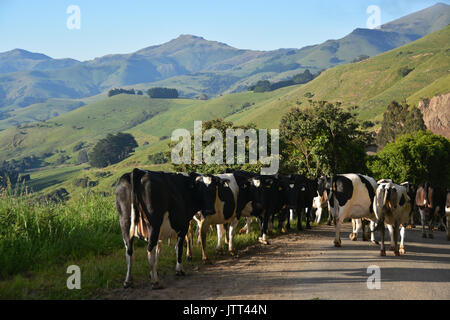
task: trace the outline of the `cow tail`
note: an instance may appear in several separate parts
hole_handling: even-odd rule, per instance
[[[136,188],[139,183],[140,177],[141,177],[140,172],[138,169],[134,169],[131,174],[131,221],[129,235],[131,240],[135,235],[137,222],[139,221],[139,215],[140,213],[138,209],[138,201],[136,192]]]

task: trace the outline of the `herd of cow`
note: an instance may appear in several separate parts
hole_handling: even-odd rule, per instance
[[[434,221],[438,218],[441,224],[446,219],[447,237],[450,241],[449,223],[450,219],[450,190],[424,183],[416,188],[408,183],[398,185],[389,180],[376,181],[370,177],[359,174],[343,174],[328,178],[309,179],[302,175],[288,175],[263,176],[243,171],[232,171],[217,175],[156,172],[135,169],[130,173],[124,174],[120,179],[116,188],[116,205],[119,215],[121,228],[126,251],[127,270],[124,287],[131,285],[131,274],[134,236],[148,241],[148,257],[152,287],[156,289],[160,287],[157,271],[158,259],[160,251],[160,240],[176,238],[176,275],[184,275],[182,264],[183,247],[187,244],[186,259],[192,259],[193,230],[196,221],[204,260],[208,259],[206,252],[206,235],[210,226],[217,226],[217,249],[221,250],[223,234],[228,241],[229,253],[234,254],[233,239],[240,217],[245,217],[247,232],[253,216],[259,219],[260,233],[259,241],[268,245],[267,234],[277,214],[279,229],[289,229],[296,213],[298,217],[297,229],[302,230],[302,213],[306,214],[306,228],[310,228],[312,209],[316,209],[316,221],[320,221],[322,210],[328,207],[329,223],[334,220],[336,236],[334,242],[335,247],[341,247],[340,228],[345,219],[352,219],[353,229],[349,239],[356,240],[359,231],[363,228],[363,237],[366,241],[366,227],[369,223],[371,241],[377,243],[375,239],[375,231],[379,230],[381,237],[381,256],[387,255],[384,244],[385,225],[388,229],[391,237],[391,248],[396,256],[405,253],[404,242],[405,230],[415,209],[420,211],[423,237],[433,238]]]

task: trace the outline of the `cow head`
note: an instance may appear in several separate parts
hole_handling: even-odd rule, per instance
[[[279,176],[279,188],[281,189],[283,202],[289,210],[290,209],[296,209],[297,205],[298,197],[298,186],[296,186],[295,182],[296,181],[290,178],[292,177]]]
[[[228,180],[226,181],[214,176],[210,175],[204,175],[193,173],[191,175],[193,183],[197,200],[201,203],[201,212],[203,216],[206,216],[215,214],[215,204],[218,188],[220,184],[226,187],[229,182]]]
[[[396,187],[391,181],[387,183],[383,183],[378,186],[376,193],[376,201],[374,202],[375,210],[374,210],[378,220],[381,223],[384,219],[385,214],[391,214],[398,207],[399,203],[399,191]]]
[[[252,211],[255,216],[258,216],[262,214],[263,208],[262,200],[263,194],[263,188],[261,179],[258,177],[252,177],[247,180],[248,190],[249,195],[252,202]]]
[[[331,184],[330,179],[324,176],[321,176],[317,181],[317,187],[318,195],[321,196],[323,196],[325,192],[326,193],[328,198],[329,198],[331,188]]]

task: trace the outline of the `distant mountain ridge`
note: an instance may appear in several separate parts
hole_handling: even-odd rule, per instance
[[[360,55],[374,56],[413,41],[431,32],[442,28],[450,23],[450,6],[440,3],[431,7],[383,25],[380,29],[372,30],[358,28],[342,39],[327,41],[319,45],[310,46],[299,49],[282,49],[271,51],[240,50],[220,42],[206,40],[201,37],[190,35],[182,35],[164,44],[147,47],[130,54],[113,54],[82,62],[71,59],[53,59],[43,54],[17,49],[0,54],[0,119],[10,117],[9,110],[21,108],[53,98],[76,99],[96,95],[111,88],[133,86],[142,88],[163,85],[177,88],[183,96],[192,97],[204,93],[211,97],[219,94],[243,91],[251,84],[262,79],[283,80],[307,69],[315,72],[352,61]]]

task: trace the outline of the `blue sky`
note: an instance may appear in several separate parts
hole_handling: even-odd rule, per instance
[[[80,60],[86,60],[112,53],[129,53],[148,46],[163,43],[175,38],[181,34],[194,34],[209,40],[216,40],[241,49],[270,50],[281,48],[300,48],[307,45],[317,44],[329,39],[341,38],[357,27],[366,27],[366,22],[370,15],[365,12],[370,5],[378,5],[381,10],[381,23],[385,23],[408,14],[425,8],[440,2],[450,4],[450,0],[311,0],[307,1],[299,0],[238,0],[167,0],[163,1],[145,0],[112,1],[98,0],[42,0],[38,1],[22,0],[0,0],[0,52],[20,48],[35,52],[41,52],[55,58],[71,57]],[[81,30],[69,30],[65,24],[69,16],[66,12],[68,5],[78,5],[81,11]]]

